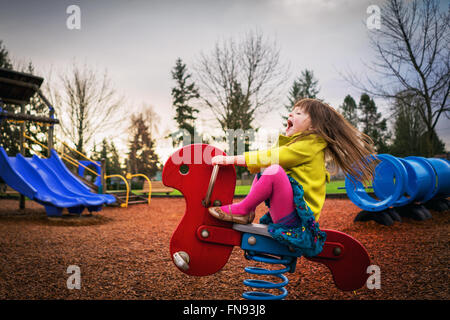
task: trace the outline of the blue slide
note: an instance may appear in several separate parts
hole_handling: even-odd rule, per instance
[[[63,208],[67,208],[70,213],[74,213],[81,214],[85,207],[89,212],[96,211],[101,211],[103,204],[110,204],[116,202],[115,196],[109,195],[92,193],[90,189],[71,172],[67,168],[54,150],[51,150],[51,157],[47,159],[34,156],[31,158],[26,158],[19,154],[15,157],[9,157],[6,153],[4,149],[0,146],[0,177],[12,188],[30,199],[42,204],[45,208],[48,216],[61,216]]]

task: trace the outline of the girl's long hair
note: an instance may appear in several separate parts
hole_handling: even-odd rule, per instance
[[[376,166],[374,145],[372,139],[367,135],[361,132],[353,126],[338,112],[327,104],[315,99],[305,98],[295,102],[294,108],[300,108],[310,116],[312,129],[305,132],[291,142],[292,143],[305,136],[311,134],[315,134],[323,138],[328,144],[325,154],[327,160],[331,159],[333,163],[341,168],[344,172],[365,184],[373,179],[375,166]]]

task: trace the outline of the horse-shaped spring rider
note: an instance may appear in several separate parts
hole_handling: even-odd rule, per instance
[[[250,291],[243,294],[243,298],[260,300],[283,299],[289,294],[284,287],[289,283],[284,273],[295,271],[298,255],[293,248],[284,245],[273,239],[267,231],[267,225],[257,224],[235,224],[216,219],[209,214],[208,207],[232,203],[234,195],[236,180],[234,165],[220,166],[211,166],[211,159],[217,155],[226,155],[223,151],[210,145],[202,144],[192,144],[179,149],[167,161],[163,170],[162,178],[165,185],[179,190],[184,196],[186,203],[186,211],[178,226],[171,237],[170,251],[174,264],[183,272],[189,275],[198,276],[210,275],[221,270],[228,260],[234,246],[239,246],[243,249],[246,258],[264,263],[284,265],[282,269],[274,270],[252,267],[245,267],[246,272],[259,275],[271,275],[282,279],[278,283],[260,280],[245,280],[244,285],[254,288],[278,289],[281,294],[277,295],[266,292]],[[343,291],[351,291],[361,288],[368,279],[367,268],[370,264],[370,259],[364,247],[352,237],[338,231],[321,229],[328,234],[321,254],[306,259],[326,265],[331,272],[336,286]]]

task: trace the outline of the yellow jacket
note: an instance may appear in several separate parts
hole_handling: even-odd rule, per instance
[[[322,138],[314,134],[308,135],[289,145],[286,144],[296,138],[301,133],[297,133],[290,137],[280,135],[277,143],[273,148],[266,150],[245,152],[245,159],[247,167],[252,174],[259,172],[261,168],[265,168],[272,164],[279,164],[285,171],[288,174],[303,186],[305,201],[314,214],[317,222],[325,200],[326,190],[325,182],[329,181],[329,174],[325,168],[324,150],[327,146],[327,142]]]

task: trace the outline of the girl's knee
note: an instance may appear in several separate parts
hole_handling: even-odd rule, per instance
[[[279,165],[278,164],[274,164],[272,165],[271,165],[264,170],[263,175],[274,175],[284,173],[284,169]]]

